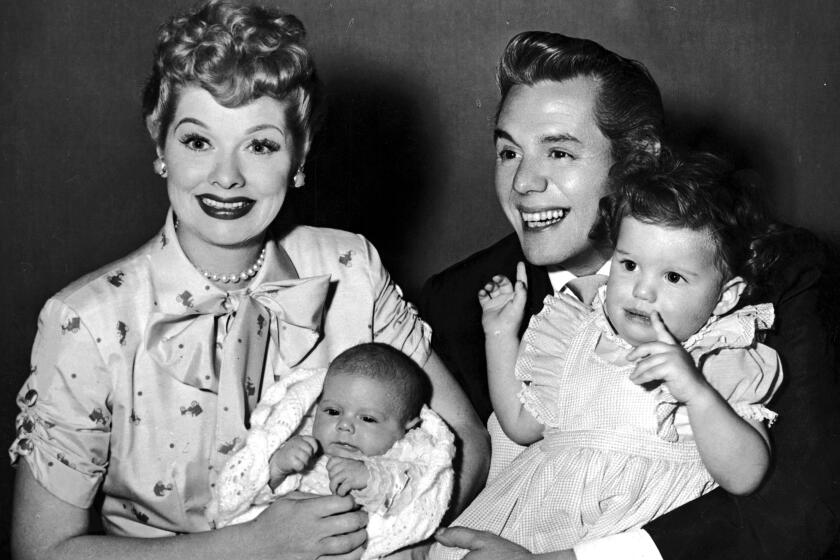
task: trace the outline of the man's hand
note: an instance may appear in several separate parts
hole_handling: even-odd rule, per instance
[[[363,461],[334,456],[329,458],[327,465],[327,470],[329,474],[331,492],[339,496],[346,496],[352,490],[361,490],[367,487],[370,476],[368,468]]]
[[[435,534],[435,539],[440,543],[446,546],[458,547],[470,550],[462,560],[577,560],[573,550],[566,550],[543,554],[533,554],[523,547],[503,538],[488,532],[461,527],[452,527],[438,530]]]

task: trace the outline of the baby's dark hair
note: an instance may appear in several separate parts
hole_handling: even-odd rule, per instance
[[[372,342],[356,345],[340,353],[331,363],[326,376],[342,373],[347,374],[361,375],[389,385],[391,396],[400,404],[401,420],[405,422],[418,417],[424,404],[428,404],[431,394],[431,386],[427,374],[417,363],[400,351],[386,344]]]
[[[681,157],[665,149],[657,156],[641,154],[612,176],[613,188],[610,195],[600,201],[601,220],[592,236],[608,239],[615,247],[622,219],[629,216],[646,223],[708,232],[715,246],[715,264],[724,281],[740,275],[747,283],[746,296],[765,282],[767,272],[777,259],[776,252],[771,240],[774,227],[769,220],[755,183],[744,174],[736,172],[726,160],[708,152],[691,152]]]

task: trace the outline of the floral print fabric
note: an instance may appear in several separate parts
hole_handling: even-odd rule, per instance
[[[19,393],[18,436],[9,450],[12,460],[24,459],[38,481],[57,497],[78,507],[89,508],[99,490],[104,494],[102,514],[107,533],[146,537],[210,530],[204,515],[215,473],[213,456],[225,442],[216,442],[217,417],[228,412],[220,383],[226,346],[237,344],[236,312],[245,297],[256,297],[244,290],[226,293],[208,282],[190,263],[177,243],[171,210],[162,231],[134,253],[73,283],[46,303],[39,317],[30,376]],[[428,358],[430,332],[384,269],[375,250],[363,237],[340,231],[300,226],[267,244],[265,263],[248,288],[252,291],[279,281],[278,246],[286,251],[301,278],[267,290],[302,289],[305,295],[291,298],[280,311],[262,303],[253,318],[262,317],[267,350],[261,378],[244,383],[245,396],[254,396],[296,367],[326,367],[333,356],[360,342],[378,341],[393,345],[423,365]],[[322,293],[320,301],[310,301],[312,292]]]

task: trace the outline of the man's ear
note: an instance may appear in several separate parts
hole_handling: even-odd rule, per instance
[[[746,283],[742,277],[736,276],[728,281],[722,286],[720,295],[717,303],[713,311],[713,315],[719,316],[728,312],[737,305],[743,292],[746,287]]]
[[[419,416],[410,420],[405,423],[405,430],[408,431],[418,426],[419,425],[421,420]]]

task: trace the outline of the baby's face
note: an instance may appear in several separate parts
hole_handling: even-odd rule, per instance
[[[683,341],[699,330],[716,310],[722,294],[722,279],[714,261],[714,244],[708,232],[645,223],[627,216],[622,221],[607,285],[606,312],[611,323],[621,337],[634,346],[657,339],[650,318],[652,312],[658,312],[669,331],[678,341]]]
[[[313,430],[313,435],[319,442],[325,454],[356,459],[361,455],[370,456],[382,455],[406,433],[406,427],[401,418],[399,406],[382,383],[361,375],[331,372],[326,378],[322,394],[316,409]]]

